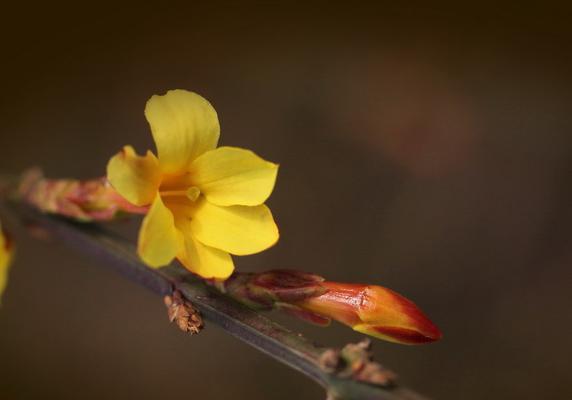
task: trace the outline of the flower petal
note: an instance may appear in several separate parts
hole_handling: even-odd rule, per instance
[[[182,238],[180,233],[175,226],[173,214],[163,203],[160,196],[156,196],[154,201],[140,228],[138,244],[138,254],[147,265],[154,267],[161,267],[169,264],[177,254],[182,245]]]
[[[226,279],[231,275],[234,269],[233,261],[231,257],[227,252],[204,245],[195,239],[190,235],[185,235],[185,242],[184,251],[179,253],[178,258],[181,263],[190,271],[206,279],[216,278],[217,279]]]
[[[162,96],[156,95],[151,97],[146,105],[145,115],[150,125],[157,148],[159,160],[164,173],[169,174],[176,174],[185,171],[193,160],[204,152],[216,148],[220,132],[219,122],[216,112],[210,103],[198,94],[182,90],[172,90]]]
[[[180,248],[177,258],[188,270],[207,279],[214,278],[221,279],[225,279],[232,274],[234,267],[233,261],[231,257],[227,252],[205,245],[201,243],[193,237],[191,229],[191,219],[196,207],[194,202],[186,198],[165,198],[165,204],[174,215],[176,228],[180,231],[184,240],[184,245]]]
[[[13,256],[14,248],[12,242],[8,236],[2,229],[0,224],[0,304],[1,302],[1,297],[7,285],[8,281],[8,273],[11,262]]]
[[[132,146],[125,146],[122,151],[111,158],[107,166],[107,178],[115,190],[128,201],[137,206],[148,205],[153,201],[160,183],[161,177],[159,165],[157,158],[149,150],[144,157],[136,154]]]
[[[192,234],[203,244],[223,250],[236,255],[244,255],[257,253],[271,247],[279,239],[279,232],[269,209],[264,205],[250,207],[246,206],[240,206],[220,207],[202,199],[194,210],[190,226]]]
[[[278,169],[278,165],[264,160],[251,151],[233,147],[221,147],[203,154],[191,163],[189,172],[194,185],[198,186],[209,202],[222,206],[239,205],[253,206],[263,204],[270,195],[274,187]]]

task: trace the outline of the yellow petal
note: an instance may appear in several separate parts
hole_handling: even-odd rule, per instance
[[[137,155],[131,146],[125,146],[122,151],[111,158],[107,166],[107,178],[116,191],[127,200],[131,203],[137,206],[149,205],[153,200],[155,196],[161,180],[161,173],[157,159],[150,151],[143,157]]]
[[[138,244],[138,254],[147,265],[154,267],[161,267],[169,264],[177,254],[182,244],[182,240],[180,232],[176,229],[173,214],[163,203],[160,196],[156,196],[154,201],[140,228]]]
[[[216,278],[217,279],[226,279],[231,275],[234,269],[233,261],[231,257],[227,252],[204,245],[195,239],[190,235],[186,235],[184,251],[179,253],[178,258],[181,263],[190,271],[206,279]]]
[[[223,250],[236,255],[244,255],[257,253],[266,249],[275,244],[279,236],[278,229],[269,210],[265,205],[253,206],[237,206],[223,207],[212,204],[203,198],[194,209],[190,226],[192,234],[203,244]]]
[[[2,295],[7,285],[8,279],[8,273],[12,258],[14,248],[12,243],[2,229],[0,224],[0,304]]]
[[[201,243],[193,237],[191,229],[191,219],[196,210],[196,204],[188,198],[181,197],[179,198],[166,198],[165,203],[174,215],[176,228],[181,232],[185,244],[181,247],[177,257],[182,264],[190,271],[207,279],[211,278],[224,279],[231,275],[234,269],[234,265],[231,257],[227,252],[205,245]]]
[[[203,154],[193,161],[190,167],[189,174],[194,185],[198,186],[209,202],[222,206],[239,205],[253,206],[263,204],[270,195],[274,187],[278,169],[278,165],[264,160],[249,150],[231,147],[221,147]]]
[[[159,161],[165,174],[175,174],[184,172],[195,158],[207,151],[216,148],[220,132],[219,122],[216,112],[209,102],[198,94],[182,90],[172,90],[161,96],[155,95],[148,101],[145,110],[145,115],[150,125],[157,148]]]

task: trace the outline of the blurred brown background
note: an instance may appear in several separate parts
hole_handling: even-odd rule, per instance
[[[102,175],[108,158],[126,143],[142,151],[153,146],[143,112],[146,98],[175,87],[197,91],[213,103],[222,121],[222,144],[249,148],[281,165],[277,188],[269,202],[282,232],[278,246],[257,256],[236,259],[240,269],[257,271],[277,267],[294,267],[322,273],[333,280],[378,283],[392,288],[415,300],[446,333],[442,342],[419,348],[376,342],[377,358],[400,373],[403,382],[438,399],[571,399],[570,370],[570,266],[572,262],[572,154],[570,14],[564,7],[483,5],[476,7],[376,5],[288,4],[275,3],[208,5],[188,2],[183,6],[169,4],[44,6],[26,4],[1,12],[0,171],[18,172],[32,164],[42,165],[49,176],[92,177]],[[164,398],[247,399],[321,399],[325,395],[312,382],[212,327],[192,339],[168,325],[161,300],[94,261],[68,250],[64,245],[36,242],[17,230],[19,251],[0,315],[0,399],[160,399]],[[360,337],[338,324],[325,330],[279,319],[326,344],[337,345]]]

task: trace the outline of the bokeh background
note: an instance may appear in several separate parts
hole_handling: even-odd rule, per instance
[[[254,271],[289,266],[318,272],[333,280],[376,283],[391,287],[416,301],[445,332],[442,342],[417,348],[376,342],[376,358],[400,373],[402,382],[438,399],[572,399],[571,370],[570,268],[572,261],[572,153],[570,13],[563,7],[536,4],[439,6],[309,3],[206,4],[189,1],[182,6],[168,3],[44,5],[22,4],[3,9],[1,23],[0,171],[19,172],[31,165],[41,165],[49,176],[86,178],[103,175],[107,159],[126,143],[142,151],[153,146],[143,112],[146,98],[175,87],[194,90],[208,98],[218,110],[222,126],[221,143],[249,148],[281,165],[277,187],[269,203],[281,229],[280,244],[265,253],[235,260],[240,269]],[[70,251],[63,244],[37,242],[16,228],[19,252],[0,314],[0,399],[161,399],[165,398],[246,399],[321,399],[325,395],[312,382],[210,326],[198,337],[187,337],[168,324],[162,300],[106,269],[100,262]],[[326,344],[337,346],[360,337],[339,324],[323,330],[276,317]]]

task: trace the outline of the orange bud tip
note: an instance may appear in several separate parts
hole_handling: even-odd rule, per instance
[[[439,340],[442,336],[440,331],[413,302],[391,290],[380,286],[370,285],[349,284],[325,281],[321,285],[329,290],[325,294],[307,299],[299,303],[298,306],[307,310],[333,319],[350,326],[357,331],[383,340],[405,344],[420,344],[433,342]]]
[[[354,326],[354,330],[385,340],[397,343],[413,345],[414,344],[422,344],[434,342],[442,338],[442,333],[419,308],[410,300],[388,289],[377,286],[370,286],[367,292],[371,300],[375,300],[377,304],[372,302],[371,307],[364,307],[359,311],[364,323]]]
[[[377,338],[396,343],[411,345],[432,343],[442,338],[442,334],[435,325],[431,324],[431,328],[422,331],[418,330],[398,327],[385,327],[381,326],[375,327],[360,325],[354,327],[354,330]]]

